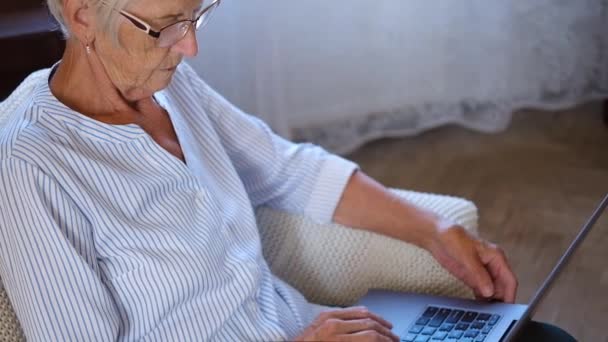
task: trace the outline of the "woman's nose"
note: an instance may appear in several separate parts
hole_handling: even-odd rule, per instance
[[[196,36],[196,31],[194,27],[190,27],[185,37],[176,43],[172,48],[175,52],[178,52],[183,55],[187,57],[195,57],[198,53],[198,44]]]

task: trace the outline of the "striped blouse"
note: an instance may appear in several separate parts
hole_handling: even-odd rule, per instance
[[[330,222],[346,183],[356,166],[315,146],[291,143],[277,136],[260,120],[242,113],[206,85],[187,64],[181,64],[168,87],[154,96],[169,113],[185,156],[186,164],[168,153],[137,125],[108,125],[68,109],[51,94],[47,81],[39,84],[30,100],[0,131],[0,276],[26,335],[31,341],[261,341],[289,339],[300,333],[324,307],[308,303],[296,290],[273,275],[262,255],[253,208],[263,205],[308,216],[320,222]]]

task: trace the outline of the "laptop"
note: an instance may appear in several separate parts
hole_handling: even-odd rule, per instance
[[[399,336],[402,342],[436,342],[440,341],[453,342],[457,341],[478,342],[503,342],[514,341],[518,334],[529,321],[537,307],[569,260],[608,205],[608,193],[583,227],[527,305],[477,301],[472,300],[379,290],[371,290],[359,301],[358,305],[364,305],[393,324],[393,332]]]

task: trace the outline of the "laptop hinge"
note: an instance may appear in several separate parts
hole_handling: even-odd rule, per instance
[[[509,333],[513,327],[517,322],[517,320],[512,320],[512,321],[504,333],[499,341],[500,342],[505,342],[504,340],[506,336],[508,336]]]

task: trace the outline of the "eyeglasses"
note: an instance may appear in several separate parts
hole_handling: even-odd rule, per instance
[[[156,39],[156,46],[162,48],[167,48],[173,46],[184,38],[192,27],[198,30],[206,25],[213,15],[214,11],[220,4],[221,0],[214,0],[214,2],[202,10],[195,19],[185,19],[166,26],[157,31],[153,30],[151,26],[144,21],[129,12],[122,10],[119,13],[131,22],[136,27],[150,36]]]

